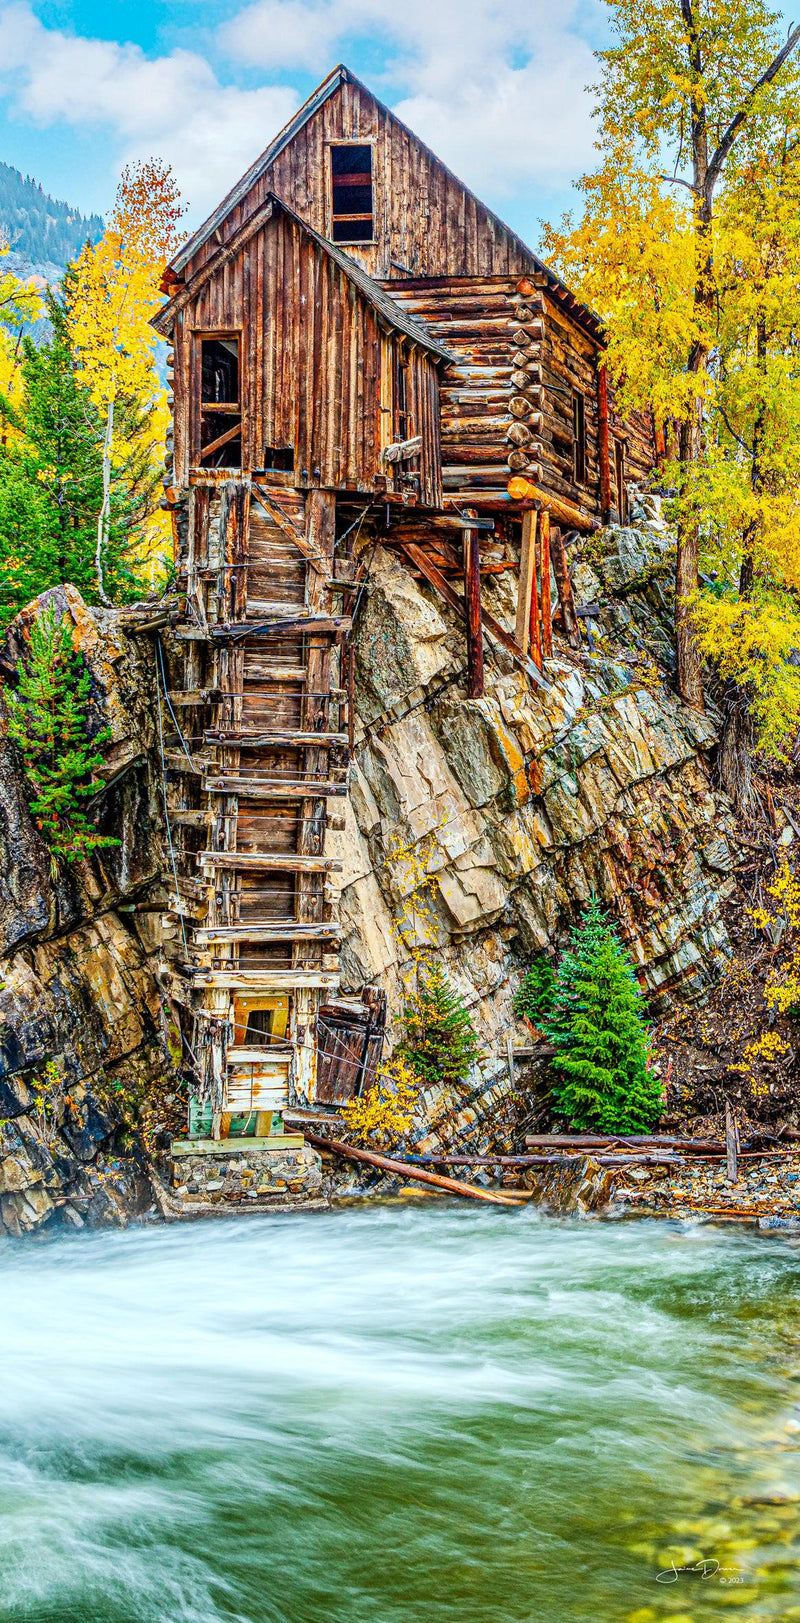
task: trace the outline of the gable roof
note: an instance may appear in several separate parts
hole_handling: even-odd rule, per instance
[[[262,205],[243,223],[238,232],[211,257],[188,283],[179,286],[173,296],[157,313],[151,323],[162,335],[168,331],[175,312],[195,296],[220,266],[236,255],[255,231],[263,228],[276,213],[281,213],[291,221],[331,259],[374,309],[383,325],[403,335],[442,361],[448,363],[454,360],[453,355],[433,335],[423,320],[410,314],[340,248],[321,236],[274,193],[268,193]]]
[[[178,275],[221,225],[232,209],[236,207],[289,143],[342,84],[351,83],[371,99],[379,109],[433,158],[469,197],[479,201],[476,196],[443,162],[435,153],[388,108],[343,64],[338,64],[320,84],[259,157],[171,261],[171,267]],[[525,255],[529,256],[535,270],[546,278],[548,290],[565,311],[596,339],[602,342],[602,319],[586,305],[577,299],[557,274],[542,262],[529,246],[486,205],[481,203],[492,220],[506,230]]]

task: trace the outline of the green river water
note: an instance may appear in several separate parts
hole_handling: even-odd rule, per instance
[[[726,1230],[653,1223],[556,1222],[525,1212],[422,1202],[65,1238],[0,1250],[0,1623],[686,1623],[717,1618],[800,1620],[800,1411],[800,1251],[793,1242]]]

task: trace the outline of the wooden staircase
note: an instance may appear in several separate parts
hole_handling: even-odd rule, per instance
[[[334,496],[230,478],[225,484],[191,486],[179,587],[185,591],[186,613],[173,635],[164,748],[181,942],[173,966],[186,1047],[197,1082],[191,1125],[216,1137],[255,1132],[260,1138],[275,1136],[287,1105],[314,1102],[316,1078],[316,1015],[322,995],[338,987],[338,926],[331,877],[338,865],[325,856],[328,807],[347,794],[348,738],[341,646],[350,621],[333,611]]]

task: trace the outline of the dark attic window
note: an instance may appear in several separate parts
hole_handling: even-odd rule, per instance
[[[585,482],[586,474],[586,435],[585,404],[584,395],[579,391],[573,390],[573,468],[575,482],[581,484]]]
[[[200,362],[199,461],[204,467],[240,469],[242,465],[242,416],[240,394],[240,346],[238,337],[200,338]]]
[[[338,243],[372,242],[374,233],[373,204],[372,150],[369,144],[357,145],[348,143],[331,146],[332,240]]]

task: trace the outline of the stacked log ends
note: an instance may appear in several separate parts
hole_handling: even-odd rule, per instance
[[[513,368],[510,379],[512,390],[508,407],[511,420],[506,437],[508,446],[507,463],[510,472],[540,477],[539,463],[534,461],[536,454],[536,441],[542,432],[542,404],[541,367],[538,359],[544,335],[544,298],[528,278],[520,278],[510,299],[512,324],[510,337],[515,347],[511,360]]]

